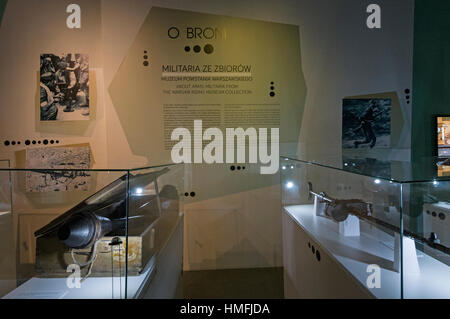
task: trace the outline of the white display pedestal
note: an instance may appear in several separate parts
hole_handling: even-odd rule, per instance
[[[325,216],[326,203],[322,201],[316,196],[314,196],[314,211],[316,216]]]
[[[420,269],[417,256],[417,252],[415,247],[415,243],[413,239],[405,237],[403,237],[403,274],[420,274]],[[396,233],[395,237],[394,252],[394,268],[398,273],[400,270],[400,235]]]
[[[360,225],[359,218],[350,214],[345,221],[339,223],[339,233],[347,237],[356,237],[360,235]],[[314,211],[316,216],[326,217],[325,211],[326,207],[326,202],[321,201],[317,196],[315,196],[314,203]]]
[[[347,237],[355,237],[360,236],[360,222],[358,217],[351,215],[349,215],[345,221],[339,223],[339,233]]]
[[[363,297],[358,292],[355,283],[359,285],[360,290],[364,291],[375,297],[391,299],[400,298],[401,280],[399,265],[397,271],[393,269],[394,255],[398,256],[396,261],[400,266],[400,237],[396,239],[393,235],[370,225],[364,221],[360,220],[361,232],[359,237],[347,237],[339,234],[339,226],[333,220],[316,216],[313,204],[285,206],[283,216],[283,252],[285,280],[285,297],[290,298],[348,298]],[[405,238],[403,245],[404,266],[403,287],[404,298],[422,299],[420,298],[448,299],[450,295],[450,267],[424,252],[413,250],[415,243],[409,238]],[[367,267],[372,264],[378,264],[381,268],[381,288],[369,289],[366,284],[368,276]],[[321,258],[319,262],[307,243],[314,244],[315,248],[320,250]]]

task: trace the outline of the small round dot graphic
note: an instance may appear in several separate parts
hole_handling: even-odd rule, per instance
[[[11,145],[10,144],[10,143],[7,139],[5,142],[4,140],[4,145],[7,146]]]
[[[144,59],[148,59],[148,56],[146,55],[143,56]]]
[[[30,143],[30,140],[26,140],[25,143],[25,145],[30,145],[31,141]]]
[[[185,52],[190,52],[191,49],[190,46],[185,46],[184,48]]]
[[[199,53],[201,51],[201,47],[199,45],[195,45],[193,48],[193,49],[195,53]]]
[[[168,35],[171,39],[175,39],[179,37],[180,33],[179,29],[176,27],[170,27],[168,30]]]
[[[410,92],[410,90],[409,89],[405,89],[404,93],[405,91],[405,94],[409,94]]]
[[[190,195],[191,197],[195,197],[196,193],[195,192],[191,192]]]
[[[13,141],[12,140],[11,145],[15,145],[16,143],[17,142]]]
[[[212,54],[214,51],[214,47],[210,44],[206,44],[204,47],[204,52],[207,54]]]
[[[148,66],[149,64],[149,62],[148,61],[144,61],[143,64],[144,66]]]
[[[275,95],[275,93],[274,92],[270,92],[269,96],[270,95],[272,97],[276,96]]]

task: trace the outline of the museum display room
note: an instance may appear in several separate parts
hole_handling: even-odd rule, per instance
[[[450,1],[402,0],[357,1],[353,0],[210,1],[90,0],[0,0],[0,299],[224,299],[295,299],[312,298],[449,299],[450,295],[450,139],[449,59]]]

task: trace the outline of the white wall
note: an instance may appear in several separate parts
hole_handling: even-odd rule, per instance
[[[413,0],[392,1],[382,0],[376,1],[382,7],[382,30],[370,30],[365,27],[365,8],[371,1],[329,0],[177,1],[115,0],[93,1],[74,1],[82,6],[83,26],[81,31],[66,30],[65,25],[65,6],[73,1],[50,0],[46,1],[9,0],[0,32],[2,71],[0,75],[0,95],[2,102],[0,109],[0,157],[14,158],[14,151],[24,147],[3,147],[3,140],[45,137],[58,137],[66,144],[84,142],[90,142],[98,167],[122,167],[136,166],[146,163],[147,159],[132,154],[107,90],[113,78],[151,7],[158,6],[299,25],[303,70],[307,86],[307,96],[299,140],[299,152],[311,157],[326,154],[340,154],[341,122],[341,100],[346,96],[397,91],[405,121],[401,138],[391,157],[409,159],[411,106],[406,105],[402,91],[412,86]],[[232,189],[233,185],[249,183],[249,191],[229,194],[214,199],[188,199],[185,223],[185,269],[257,267],[280,266],[282,262],[281,235],[281,214],[279,208],[279,194],[275,177],[260,178],[256,183],[250,183],[257,175],[251,170],[238,176],[230,177],[226,167],[214,174],[202,167],[192,169],[195,175],[187,185],[189,191],[194,190],[199,194],[208,187],[224,187]],[[90,63],[97,75],[97,116],[80,130],[76,123],[53,127],[43,126],[35,120],[39,53],[60,51],[86,52],[91,56]],[[223,225],[222,230],[216,231],[217,225]]]
[[[105,75],[105,88],[110,83],[147,14],[153,5],[215,14],[226,15],[299,25],[303,70],[307,86],[307,96],[299,140],[299,153],[311,157],[340,154],[342,97],[397,91],[404,119],[400,141],[386,156],[390,158],[409,160],[411,111],[403,96],[403,90],[412,86],[413,1],[376,1],[382,7],[382,30],[369,30],[366,26],[366,7],[370,1],[335,0],[269,1],[132,1],[123,2],[107,0],[102,2]],[[202,199],[200,195],[213,187],[229,188],[235,185],[244,185],[256,175],[249,171],[238,176],[230,176],[226,166],[212,172],[209,168],[194,167],[192,181],[187,185],[188,191],[195,190],[201,199],[188,199],[186,207],[185,252],[185,269],[200,269],[280,266],[282,262],[281,235],[281,216],[276,203],[279,199],[279,191],[270,178],[262,179],[252,187],[252,191],[234,193],[214,198]],[[110,99],[106,97],[108,125],[108,149],[110,161],[138,160],[123,144],[126,140]],[[116,23],[119,13],[122,24]]]

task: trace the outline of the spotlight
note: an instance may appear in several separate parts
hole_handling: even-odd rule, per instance
[[[294,184],[294,183],[290,181],[286,183],[286,188],[290,189],[293,188]]]
[[[376,184],[380,184],[381,182],[381,180],[379,179],[375,179],[374,182]]]

